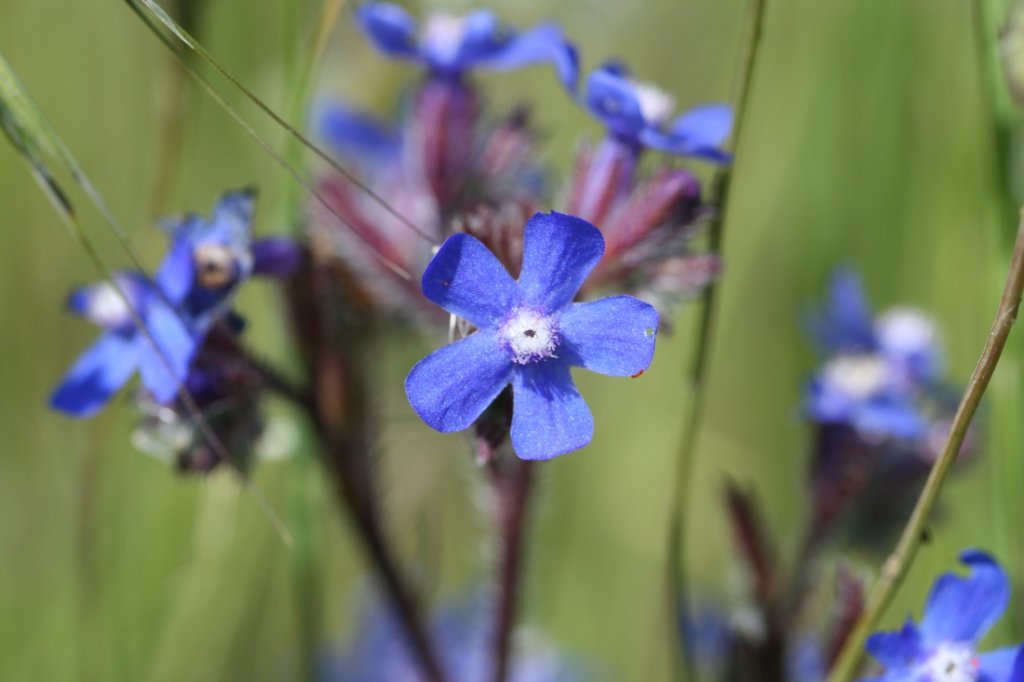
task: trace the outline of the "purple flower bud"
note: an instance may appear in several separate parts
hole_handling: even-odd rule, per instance
[[[253,274],[277,278],[286,278],[292,276],[301,266],[304,256],[302,248],[292,239],[277,237],[255,240],[252,245],[253,267]]]

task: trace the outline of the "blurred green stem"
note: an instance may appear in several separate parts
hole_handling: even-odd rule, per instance
[[[883,566],[878,579],[870,594],[864,611],[846,642],[828,678],[828,682],[848,682],[856,673],[866,639],[876,626],[906,575],[922,542],[925,528],[944,481],[958,454],[983,395],[994,372],[1016,318],[1024,284],[1024,214],[1021,215],[1010,270],[995,319],[985,346],[955,415],[944,447],[934,464],[924,488],[896,547]]]
[[[693,360],[689,378],[690,396],[677,457],[674,496],[670,508],[674,516],[670,525],[669,554],[670,615],[674,622],[680,614],[685,620],[688,610],[686,583],[686,543],[685,530],[688,502],[699,431],[706,405],[705,380],[710,363],[711,345],[717,310],[718,286],[712,281],[704,297]],[[749,0],[745,33],[733,99],[734,126],[732,136],[734,162],[739,153],[752,83],[763,32],[767,0]],[[712,181],[712,205],[716,211],[708,226],[710,252],[721,256],[732,175],[732,164],[717,168]],[[687,669],[687,678],[693,679],[691,655],[683,638],[684,665]]]

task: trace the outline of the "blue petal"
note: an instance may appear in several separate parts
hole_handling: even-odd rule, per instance
[[[646,125],[634,86],[614,68],[606,67],[594,70],[587,78],[585,100],[587,108],[602,121],[612,134],[635,141]]]
[[[348,157],[361,161],[384,162],[395,161],[401,148],[401,138],[398,130],[371,117],[340,104],[334,104],[323,108],[319,116],[319,128],[322,135],[341,156]]]
[[[912,621],[908,621],[900,631],[873,634],[866,642],[866,651],[870,654],[880,663],[888,669],[909,667],[913,665],[915,660],[922,652],[920,636]]]
[[[545,23],[510,38],[502,47],[480,61],[481,66],[502,70],[513,69],[540,62],[552,62],[564,87],[571,92],[575,92],[578,78],[578,55],[575,47],[567,41],[559,27],[553,24]]]
[[[417,23],[405,10],[398,6],[388,3],[371,3],[360,6],[356,12],[358,20],[363,30],[380,51],[390,56],[414,59],[420,57],[416,39]]]
[[[233,237],[240,231],[247,236],[254,216],[257,191],[253,188],[245,188],[226,193],[220,197],[214,208],[211,222],[215,225],[226,231]]]
[[[75,417],[88,417],[98,412],[132,375],[137,365],[138,357],[138,347],[131,332],[108,332],[99,337],[97,341],[79,357],[50,398],[50,406]]]
[[[654,307],[631,296],[616,296],[591,302],[570,305],[559,318],[559,332],[566,351],[560,355],[570,364],[603,374],[617,376],[633,376],[647,369],[653,356],[658,325],[658,314]]]
[[[407,398],[415,411],[432,428],[444,432],[458,431],[469,427],[510,381],[513,369],[512,365],[501,348],[496,332],[479,331],[463,339],[434,351],[414,366],[405,381]]]
[[[600,231],[588,222],[579,218],[555,212],[546,214],[537,213],[527,222],[524,232],[524,254],[519,283],[526,303],[549,313],[560,309],[570,303],[591,271],[601,259],[604,253],[604,240]]]
[[[978,682],[1024,682],[1024,656],[1020,656],[1024,650],[1023,646],[1012,646],[979,655],[979,670],[981,674]]]
[[[177,313],[163,302],[154,300],[149,307],[145,319],[150,338],[138,331],[137,335],[140,346],[140,371],[143,385],[158,403],[169,403],[177,394],[180,386],[187,376],[198,342]]]
[[[725,104],[712,104],[693,108],[674,120],[669,127],[670,132],[679,137],[688,139],[696,147],[703,147],[714,149],[720,148],[731,133],[733,121],[732,107]]]
[[[870,351],[876,348],[877,344],[872,317],[859,277],[852,269],[842,268],[836,270],[830,279],[828,300],[823,310],[810,320],[810,330],[822,347],[828,351]]]
[[[520,302],[520,292],[515,282],[493,254],[477,239],[464,233],[458,233],[448,238],[428,265],[422,277],[422,291],[427,298],[448,311],[468,320],[478,327],[485,328],[498,326]]]
[[[291,276],[301,267],[303,259],[303,251],[294,240],[283,237],[273,237],[256,240],[252,243],[253,269],[253,274],[258,275],[279,278],[285,278]]]
[[[496,15],[488,10],[477,10],[462,18],[439,16],[428,20],[422,49],[424,57],[433,69],[442,73],[455,74],[474,66],[490,57],[504,46],[506,37]],[[459,30],[431,31],[431,22],[452,22]]]
[[[944,641],[975,642],[981,638],[1004,612],[1009,602],[1010,588],[1007,576],[995,561],[986,553],[971,550],[963,553],[960,560],[970,568],[969,576],[963,577],[950,573],[944,574],[936,581],[928,600],[920,628],[922,638],[927,645],[933,645]]]
[[[193,253],[193,247],[189,239],[182,237],[174,238],[171,244],[170,250],[158,268],[154,278],[157,285],[169,302],[175,305],[180,305],[184,302],[195,283],[196,274]]]
[[[511,439],[516,454],[522,459],[535,460],[549,459],[581,448],[591,441],[594,428],[593,416],[574,385],[568,365],[557,359],[518,366],[512,380],[514,402]]]
[[[99,326],[109,329],[129,326],[133,322],[129,305],[137,310],[143,307],[150,292],[150,284],[141,274],[120,272],[114,275],[113,282],[102,282],[76,289],[68,298],[67,305],[70,310]]]
[[[717,104],[694,108],[676,119],[665,133],[649,129],[645,131],[641,138],[647,146],[680,155],[700,157],[713,162],[724,163],[731,161],[731,156],[720,148],[731,132],[732,120],[732,110],[728,105]]]
[[[907,400],[900,396],[882,395],[855,404],[849,420],[853,426],[863,433],[880,434],[906,440],[911,440],[924,436],[928,427],[925,417]]]

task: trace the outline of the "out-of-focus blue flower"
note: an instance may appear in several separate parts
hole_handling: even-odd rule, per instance
[[[419,682],[424,679],[407,643],[402,627],[389,613],[378,606],[364,608],[357,635],[347,654],[325,665],[320,676],[321,682]],[[437,613],[433,620],[430,633],[448,682],[477,682],[488,679],[492,672],[490,628],[486,620],[487,611],[479,596],[449,603]],[[509,682],[578,682],[582,679],[580,669],[555,650],[534,638],[530,638],[524,650],[513,662]]]
[[[315,118],[322,136],[341,157],[355,161],[361,165],[371,168],[386,164],[400,163],[399,157],[402,150],[402,134],[397,128],[342,103],[334,102],[321,107],[319,113]]]
[[[493,11],[478,10],[463,16],[430,14],[422,28],[404,9],[391,3],[369,2],[358,8],[357,14],[360,25],[379,50],[389,56],[419,63],[429,69],[434,76],[457,79],[463,72],[476,68],[508,70],[540,62],[552,62],[564,87],[575,91],[578,70],[576,49],[567,41],[559,28],[551,23],[543,23],[529,30],[520,32],[501,24]]]
[[[881,682],[1021,682],[1014,665],[1023,647],[1013,646],[982,654],[977,651],[978,642],[1005,611],[1010,597],[1010,585],[1007,577],[998,564],[986,553],[972,550],[962,553],[961,559],[971,571],[965,578],[951,573],[943,574],[936,582],[928,599],[920,626],[909,620],[901,630],[876,634],[869,638],[866,648],[885,668],[884,674],[871,679]]]
[[[140,373],[143,386],[160,402],[170,401],[176,395],[180,381],[185,375],[198,343],[185,322],[160,294],[153,282],[141,275],[119,272],[112,281],[81,288],[74,292],[69,299],[69,309],[103,328],[104,332],[77,360],[51,396],[49,405],[73,417],[89,417],[99,411],[119,389],[123,387],[136,371]],[[148,329],[152,342],[138,329],[130,310],[136,311],[140,322]],[[155,351],[154,344],[160,348],[162,353]]]
[[[139,370],[143,386],[155,402],[162,404],[173,400],[186,376],[195,352],[212,325],[226,313],[237,285],[254,273],[284,276],[298,267],[298,248],[289,240],[275,239],[252,242],[250,233],[255,193],[245,190],[225,194],[217,204],[209,221],[195,214],[163,223],[171,238],[170,250],[152,280],[140,274],[118,273],[113,281],[77,289],[69,298],[69,309],[101,327],[105,333],[78,359],[51,397],[50,405],[74,417],[87,417],[96,413]],[[138,324],[144,325],[148,334],[138,329]]]
[[[810,329],[827,355],[823,366],[809,383],[806,400],[807,413],[815,422],[848,424],[864,435],[912,440],[926,437],[930,422],[920,407],[922,393],[935,387],[941,364],[934,323],[922,312],[908,308],[894,308],[873,320],[858,277],[851,270],[839,270],[832,278],[828,300],[823,309],[811,320]]]
[[[591,413],[573,383],[569,367],[578,366],[607,375],[632,376],[647,370],[653,355],[659,315],[651,305],[629,296],[617,296],[573,305],[573,297],[604,253],[604,241],[599,230],[581,219],[559,213],[536,214],[526,223],[521,273],[517,282],[477,238],[458,233],[447,239],[424,272],[421,289],[429,300],[478,327],[476,332],[429,355],[414,366],[406,380],[406,392],[412,407],[427,424],[443,433],[467,429],[508,384],[512,384],[514,405],[510,435],[514,451],[522,459],[548,459],[583,447],[591,440],[594,426]]]
[[[587,79],[585,90],[585,103],[590,112],[604,123],[611,138],[631,148],[651,148],[675,155],[701,158],[716,163],[728,163],[732,157],[721,148],[730,133],[732,125],[732,110],[728,105],[718,104],[697,107],[670,121],[675,102],[668,94],[654,86],[633,80],[621,65],[607,64],[591,72]]]

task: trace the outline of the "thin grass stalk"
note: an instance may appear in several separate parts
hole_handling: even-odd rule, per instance
[[[11,143],[29,166],[31,174],[49,200],[68,231],[102,278],[110,282],[127,310],[132,322],[151,347],[166,371],[173,377],[174,372],[166,353],[157,343],[128,296],[79,223],[74,207],[40,155],[44,151],[56,156],[70,172],[74,180],[90,199],[129,254],[136,266],[145,272],[133,249],[128,236],[99,192],[88,178],[62,140],[45,118],[44,114],[31,99],[4,58],[0,54],[0,126]],[[210,427],[184,383],[176,377],[176,391],[186,411],[203,438],[220,458],[226,461],[238,476],[243,489],[251,495],[282,541],[289,546],[292,541],[289,531],[261,490],[250,481],[230,456],[226,447]]]
[[[268,156],[288,172],[291,177],[308,192],[337,220],[368,246],[380,263],[406,282],[414,281],[413,275],[400,265],[379,252],[365,235],[354,228],[323,196],[301,173],[296,167],[289,163],[265,140],[253,128],[217,91],[207,79],[188,63],[184,55],[167,39],[144,13],[129,0],[125,0],[154,33],[185,67],[207,93],[257,144]]]
[[[365,194],[412,232],[431,245],[436,245],[433,237],[400,212],[351,172],[318,147],[247,88],[182,27],[171,19],[155,0],[124,0],[170,50],[177,52],[170,40],[157,27],[143,9],[147,10],[180,41],[199,56],[289,135]],[[195,77],[202,83],[207,83],[203,86],[237,122],[250,132],[252,128],[240,118],[202,77],[194,69],[190,69]],[[294,170],[258,138],[253,130],[251,133],[270,155],[312,193],[317,196],[316,192],[296,174]]]
[[[894,550],[883,565],[879,576],[869,596],[865,609],[844,645],[835,665],[829,675],[828,682],[849,682],[857,672],[867,637],[875,628],[908,572],[924,537],[925,528],[945,480],[959,452],[975,413],[996,368],[1016,318],[1024,285],[1024,211],[1022,211],[1010,269],[996,315],[984,348],[959,405],[943,448],[932,469],[910,517]]]
[[[686,619],[688,611],[686,568],[686,541],[685,530],[687,510],[698,437],[706,406],[705,381],[710,362],[712,340],[718,308],[718,283],[712,280],[704,296],[692,365],[688,375],[689,399],[676,461],[675,484],[670,509],[673,516],[669,524],[668,559],[669,607],[671,620],[676,623],[680,613]],[[733,163],[739,156],[753,78],[760,49],[768,0],[749,0],[745,35],[734,88],[734,129],[732,135]],[[709,252],[721,256],[726,224],[733,165],[717,168],[712,180],[712,204],[716,210],[708,226]],[[684,676],[693,680],[692,657],[684,637],[682,645]]]

